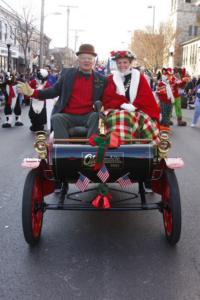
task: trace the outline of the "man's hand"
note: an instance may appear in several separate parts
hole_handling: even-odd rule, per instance
[[[26,81],[26,83],[22,83],[22,82],[17,85],[18,92],[23,94],[29,97],[33,95],[34,91]]]
[[[134,112],[136,109],[137,108],[133,105],[129,103],[123,103],[121,106],[121,108],[130,112]]]

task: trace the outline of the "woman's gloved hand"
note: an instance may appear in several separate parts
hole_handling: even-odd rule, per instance
[[[20,82],[17,86],[18,92],[23,94],[29,97],[33,95],[34,91],[26,81],[26,83]]]
[[[130,103],[123,103],[121,106],[121,108],[130,112],[134,112],[136,109],[136,107]]]

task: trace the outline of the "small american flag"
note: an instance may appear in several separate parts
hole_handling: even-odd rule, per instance
[[[106,182],[106,181],[109,177],[109,173],[105,165],[103,166],[102,167],[97,174],[97,175],[103,183]]]
[[[125,176],[120,177],[117,181],[123,189],[124,188],[125,188],[132,184],[132,183],[128,175],[128,174],[123,175]]]
[[[89,178],[88,178],[81,173],[78,174],[80,174],[79,178],[76,183],[76,186],[83,192],[84,192],[90,182]]]

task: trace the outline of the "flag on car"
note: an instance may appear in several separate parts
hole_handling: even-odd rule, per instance
[[[125,175],[119,178],[119,180],[118,178],[116,182],[118,182],[122,188],[125,188],[132,184],[132,183],[128,175],[129,174],[125,174]]]
[[[84,192],[90,182],[90,179],[85,176],[81,173],[78,174],[80,174],[79,178],[76,183],[76,186],[83,192]]]
[[[106,180],[109,178],[109,174],[108,170],[105,165],[103,165],[97,174],[97,175],[103,183],[107,181]]]

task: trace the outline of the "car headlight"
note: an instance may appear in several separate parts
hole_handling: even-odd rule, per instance
[[[46,140],[46,133],[44,132],[38,132],[36,136],[36,140],[34,144],[34,148],[38,154],[39,158],[41,159],[45,159],[47,156],[47,150],[48,146]]]
[[[170,136],[169,138],[169,132],[167,131],[160,131],[159,135],[160,141],[158,145],[158,151],[160,158],[166,158],[167,156],[167,154],[171,146],[171,144],[169,140]]]

